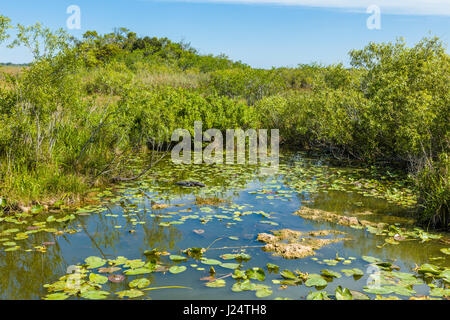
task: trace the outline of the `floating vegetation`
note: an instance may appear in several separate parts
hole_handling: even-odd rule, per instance
[[[279,175],[261,176],[254,168],[242,166],[227,166],[185,167],[164,163],[147,179],[96,191],[92,202],[81,208],[62,208],[45,210],[37,215],[27,213],[11,216],[0,216],[0,251],[7,261],[17,255],[29,262],[35,253],[45,258],[43,264],[55,261],[60,249],[63,255],[72,245],[85,247],[87,240],[91,253],[79,259],[80,263],[75,271],[59,278],[54,276],[55,265],[46,265],[47,277],[55,282],[45,285],[48,294],[42,299],[153,299],[166,298],[169,289],[175,298],[183,298],[183,290],[191,286],[191,279],[202,279],[192,286],[202,298],[232,298],[240,292],[252,292],[254,299],[334,299],[338,300],[381,299],[445,299],[449,292],[449,241],[446,234],[436,234],[409,226],[409,220],[395,217],[399,210],[392,196],[390,200],[359,192],[372,188],[381,189],[383,185],[404,191],[407,186],[401,187],[388,179],[365,186],[359,172],[353,174],[314,162],[301,160],[281,163]],[[204,181],[204,188],[179,188],[174,181]],[[132,249],[134,258],[112,257],[108,254],[128,254]],[[40,294],[41,283],[35,283],[40,287],[21,291]],[[379,277],[380,283],[369,283],[374,271]],[[310,257],[299,262],[290,259]],[[419,264],[414,271],[409,268],[415,263]],[[291,214],[300,207],[297,214],[301,219]],[[179,246],[188,242],[189,248]],[[42,265],[33,268],[40,272]],[[8,272],[15,270],[5,265]]]
[[[358,218],[354,217],[345,216],[317,209],[312,209],[307,207],[303,207],[298,211],[293,214],[303,217],[301,218],[317,221],[333,222],[345,226],[357,227],[364,226],[379,227],[384,227],[384,224],[377,224],[369,221],[363,220],[359,220]]]
[[[315,250],[317,250],[326,245],[346,240],[351,240],[347,238],[321,239],[316,237],[319,235],[324,236],[331,234],[342,234],[342,232],[336,231],[325,231],[305,233],[287,229],[276,231],[272,231],[273,235],[265,233],[258,234],[257,240],[267,244],[262,248],[266,251],[273,253],[287,259],[293,259],[302,258],[316,254]]]

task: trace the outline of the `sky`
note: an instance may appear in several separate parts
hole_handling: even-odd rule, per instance
[[[188,42],[202,54],[225,54],[233,60],[239,60],[259,69],[284,66],[292,67],[313,62],[324,64],[343,63],[348,66],[348,52],[353,49],[362,49],[370,42],[391,42],[402,36],[411,47],[425,36],[439,36],[445,43],[450,44],[450,0],[346,0],[340,1],[330,0],[63,0],[0,0],[0,14],[12,19],[13,24],[31,25],[38,21],[53,29],[62,28],[79,38],[88,30],[95,30],[100,33],[110,33],[117,27],[125,27],[141,36],[167,37],[172,40]],[[3,43],[0,47],[0,62],[26,63],[32,60],[31,54],[24,48],[8,49]],[[66,11],[71,4],[80,8],[80,29],[68,29],[67,21],[72,14]],[[374,8],[379,8],[379,18],[375,13]],[[370,6],[372,11],[366,12]]]

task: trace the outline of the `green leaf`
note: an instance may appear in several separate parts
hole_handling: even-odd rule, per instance
[[[328,296],[326,291],[317,291],[315,292],[310,292],[307,296],[307,300],[330,300]]]
[[[172,274],[177,274],[183,272],[187,269],[186,266],[173,266],[169,268],[169,272],[174,273]]]
[[[40,205],[36,205],[31,208],[31,213],[33,214],[37,214],[41,213],[44,209],[44,207]]]
[[[450,289],[438,288],[433,288],[432,290],[431,288],[429,295],[432,296],[440,296],[438,297],[450,296]]]
[[[396,285],[398,286],[393,285],[391,286],[385,286],[384,288],[392,290],[392,292],[398,295],[409,296],[411,296],[415,294],[416,292],[413,290],[402,286]]]
[[[257,267],[253,267],[255,268],[249,269],[246,272],[246,274],[249,279],[253,279],[261,281],[264,281],[265,279],[265,273],[263,269]]]
[[[109,294],[110,296],[110,293],[106,291],[96,290],[89,290],[91,291],[86,291],[81,293],[81,297],[87,299],[93,300],[97,300],[106,299]]]
[[[99,257],[93,256],[91,256],[85,259],[85,260],[88,269],[94,269],[103,266],[106,262],[107,261]]]
[[[151,273],[153,270],[151,268],[145,267],[141,267],[143,268],[129,269],[124,271],[124,274],[129,275],[137,275]]]
[[[353,300],[353,296],[349,289],[348,288],[344,288],[344,289],[340,286],[338,286],[335,292],[336,299],[339,300]]]
[[[127,290],[118,292],[115,293],[121,298],[127,297],[131,298],[135,298],[141,296],[145,295],[144,294],[142,291],[135,289],[129,289],[131,290]]]
[[[98,284],[104,284],[108,282],[108,278],[104,276],[93,273],[92,272],[89,276],[89,281]]]
[[[370,256],[362,256],[362,259],[366,261],[367,262],[372,263],[376,263],[381,262],[381,260],[377,258]]]
[[[187,259],[187,257],[178,255],[171,255],[169,256],[170,260],[175,261],[186,261]]]
[[[272,295],[273,291],[269,288],[267,287],[263,287],[265,288],[257,289],[255,293],[256,297],[261,298],[263,298]]]
[[[313,286],[318,287],[322,287],[327,285],[328,283],[323,277],[317,274],[310,274],[309,273],[308,278],[305,283],[306,286],[311,287]]]
[[[47,300],[64,300],[70,297],[65,293],[52,293],[47,295],[42,299]]]
[[[280,275],[285,279],[297,280],[298,278],[298,276],[294,274],[294,273],[289,270],[288,271],[287,269],[282,271],[281,270]]]
[[[438,275],[440,272],[439,267],[436,266],[431,264],[424,264],[416,271],[419,273],[430,273],[436,275]]]
[[[332,271],[327,269],[325,269],[321,271],[322,274],[329,277],[336,278],[341,278],[341,274],[337,272]]]
[[[130,288],[134,288],[136,287],[140,289],[143,288],[147,287],[150,283],[150,279],[149,281],[147,278],[139,278],[134,280],[129,283]]]
[[[370,300],[370,297],[363,293],[358,291],[350,290],[351,295],[352,293],[353,300]]]
[[[220,265],[222,262],[218,260],[214,259],[210,259],[205,258],[200,261],[204,264],[211,265]]]
[[[389,288],[383,287],[369,287],[365,286],[364,288],[363,286],[363,290],[368,293],[375,294],[389,294],[394,292]]]
[[[231,269],[235,269],[239,268],[240,264],[236,263],[221,263],[220,266],[226,268]]]
[[[221,279],[217,279],[219,280],[212,281],[205,284],[207,287],[211,287],[215,288],[220,287],[224,287],[226,284],[225,280]]]
[[[279,271],[279,266],[274,264],[268,263],[267,264],[267,268],[269,272],[271,272],[278,273]]]
[[[447,255],[450,255],[450,248],[444,248],[440,249],[441,252]]]

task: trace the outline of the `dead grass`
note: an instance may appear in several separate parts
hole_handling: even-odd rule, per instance
[[[216,197],[208,198],[196,197],[195,204],[198,205],[211,205],[216,206],[222,203],[224,203],[227,201]]]
[[[319,236],[324,236],[341,234],[345,234],[345,233],[333,230],[322,230],[305,233],[298,231],[286,229],[276,231],[272,231],[273,234],[262,233],[258,235],[257,240],[265,243],[264,250],[287,259],[296,259],[305,257],[315,255],[315,251],[326,245],[346,240],[352,240],[348,238],[338,238],[326,239],[316,238]]]

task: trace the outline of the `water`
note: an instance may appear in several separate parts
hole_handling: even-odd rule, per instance
[[[2,222],[0,226],[0,240],[4,245],[0,245],[0,299],[40,299],[49,293],[44,285],[56,282],[71,266],[83,263],[90,255],[112,260],[119,256],[146,261],[145,251],[157,248],[159,252],[182,255],[182,250],[189,248],[208,248],[203,257],[224,262],[237,262],[221,259],[222,254],[245,252],[252,258],[243,264],[241,270],[257,267],[265,269],[265,281],[251,281],[269,286],[273,293],[263,299],[285,298],[303,299],[316,288],[303,285],[285,286],[275,282],[284,280],[278,273],[269,273],[266,267],[267,263],[277,264],[281,269],[319,275],[324,268],[339,272],[343,277],[330,281],[324,290],[333,295],[338,286],[362,292],[374,270],[361,256],[372,256],[395,264],[404,272],[412,273],[415,266],[430,262],[430,258],[440,257],[433,264],[443,267],[450,267],[450,259],[439,250],[448,246],[437,240],[423,242],[419,240],[403,241],[396,245],[383,245],[385,237],[372,234],[363,229],[355,229],[330,222],[321,222],[304,219],[292,214],[304,206],[345,215],[368,212],[372,214],[357,217],[376,222],[397,223],[403,227],[412,228],[409,207],[413,202],[411,193],[403,179],[396,174],[338,167],[318,158],[308,159],[304,154],[298,153],[282,156],[279,174],[271,176],[261,175],[258,166],[174,165],[167,159],[159,164],[147,179],[120,185],[110,190],[102,190],[93,197],[93,204],[77,212],[88,211],[90,215],[74,214],[75,219],[64,222],[46,222],[50,214],[59,219],[74,213],[69,211],[53,212],[44,216],[23,218],[27,223]],[[161,272],[126,277],[124,282],[103,284],[101,289],[113,293],[107,298],[117,299],[115,292],[129,289],[129,281],[144,277],[151,281],[150,287],[182,286],[191,288],[171,288],[148,291],[140,298],[163,299],[258,299],[253,291],[233,292],[230,287],[237,281],[228,275],[234,270],[215,265],[216,277],[226,281],[225,287],[213,288],[205,286],[206,281],[199,279],[209,276],[210,266],[192,258],[184,262],[175,263],[166,255],[160,255],[160,264],[187,266],[186,271],[176,274]],[[286,228],[303,232],[318,230],[337,230],[345,233],[344,237],[353,239],[327,245],[316,251],[316,255],[298,259],[288,260],[262,250],[263,243],[256,240],[258,234]],[[188,188],[176,186],[174,182],[182,180],[196,180],[206,184],[207,188]],[[207,198],[216,197],[228,201],[217,205],[195,205],[196,196]],[[353,268],[363,270],[365,275],[358,279],[345,276],[341,270]],[[352,263],[344,265],[342,260],[333,266],[322,263],[324,259],[335,259],[337,255]],[[417,296],[428,295],[429,287],[425,284],[413,286]],[[154,203],[171,205],[165,209],[153,210]],[[27,239],[14,239],[19,233],[29,231]],[[40,222],[42,227],[39,231],[29,227]],[[18,245],[17,250],[8,252],[4,250]],[[40,252],[43,243],[47,243],[45,252]],[[407,297],[389,293],[402,299]],[[176,224],[164,225],[172,221]],[[64,234],[54,234],[59,230]]]

